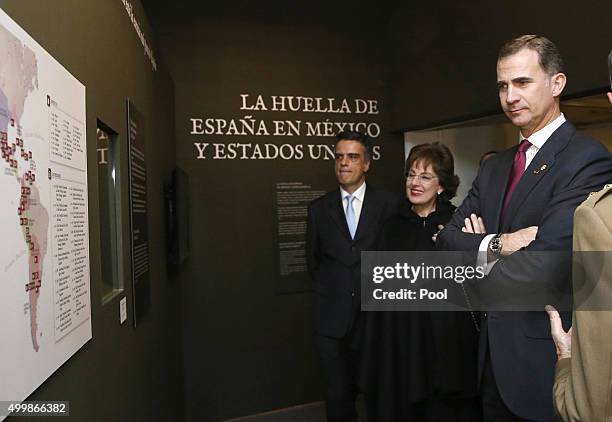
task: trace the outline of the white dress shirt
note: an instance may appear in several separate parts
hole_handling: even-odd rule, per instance
[[[519,143],[526,139],[532,144],[526,151],[526,168],[528,167],[535,156],[555,130],[556,131],[566,120],[562,112],[557,118],[543,128],[534,133],[528,138],[526,138],[521,133],[519,138]]]
[[[535,132],[528,138],[523,137],[522,132],[519,137],[519,143],[526,139],[532,144],[526,151],[526,162],[525,169],[527,169],[533,159],[549,138],[566,120],[562,112],[558,117],[541,129]],[[493,261],[487,264],[487,255],[489,242],[497,234],[489,234],[484,237],[479,246],[479,251],[477,265],[487,266],[486,271],[487,275],[492,265],[497,261]]]
[[[355,198],[352,203],[357,225],[358,226],[359,221],[366,189],[366,184],[365,182],[352,194]],[[350,194],[340,187],[340,191],[342,200],[342,205],[346,218],[346,214],[348,203],[347,198]]]

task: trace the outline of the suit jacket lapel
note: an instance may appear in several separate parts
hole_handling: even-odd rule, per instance
[[[554,164],[557,153],[565,147],[569,141],[575,129],[569,122],[566,122],[553,133],[540,150],[526,169],[518,183],[508,205],[505,218],[506,226],[508,226],[530,193],[535,187],[546,175]]]
[[[376,226],[376,221],[378,220],[379,216],[382,211],[382,207],[378,206],[374,190],[368,185],[365,192],[364,199],[357,229],[356,231],[354,240],[356,241],[363,237],[368,230]]]
[[[523,174],[516,187],[511,198],[506,211],[504,226],[508,227],[510,223],[535,186],[541,181],[553,165],[555,161],[555,156],[550,149],[545,150],[548,141],[540,151],[539,151]]]
[[[483,217],[485,220],[485,225],[487,222],[487,216],[491,215],[494,226],[491,230],[487,230],[488,232],[493,233],[499,232],[500,226],[501,213],[504,197],[515,155],[518,146],[502,155],[500,164],[496,163],[496,167],[490,176],[492,189],[490,196],[488,194],[484,205],[489,207],[488,212],[483,213]]]
[[[342,202],[342,197],[338,188],[336,195],[332,196],[330,200],[327,205],[328,211],[332,219],[336,224],[341,233],[349,240],[351,240],[351,238],[346,219]]]

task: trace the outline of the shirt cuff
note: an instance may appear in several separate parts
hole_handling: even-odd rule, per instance
[[[488,253],[488,246],[491,240],[496,234],[489,234],[484,237],[481,242],[479,246],[478,254],[477,259],[477,266],[484,267],[485,269],[484,274],[488,275],[490,271],[493,266],[497,261],[497,259],[493,261],[489,262],[487,261]]]

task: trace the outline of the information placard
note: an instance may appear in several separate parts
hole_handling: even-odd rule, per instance
[[[149,259],[148,229],[147,218],[148,211],[147,194],[146,159],[146,149],[143,117],[128,99],[127,107],[128,111],[129,165],[130,197],[131,247],[132,281],[133,288],[134,326],[136,327],[138,322],[148,311],[150,304]]]

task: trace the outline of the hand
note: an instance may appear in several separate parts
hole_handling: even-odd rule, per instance
[[[432,241],[435,243],[437,239],[437,237],[440,232],[444,227],[444,225],[439,225],[437,226],[438,230],[432,237]]]
[[[465,218],[464,223],[464,227],[462,228],[462,232],[472,233],[477,234],[486,234],[486,231],[483,219],[479,216],[476,216],[476,214],[472,213],[469,218]]]
[[[502,248],[501,255],[504,256],[510,255],[510,254],[528,246],[535,238],[537,234],[538,228],[537,226],[531,226],[512,233],[508,233],[502,234]]]
[[[549,316],[551,325],[551,332],[556,348],[556,352],[559,360],[565,358],[571,358],[572,327],[571,326],[567,333],[564,331],[559,313],[553,306],[547,305],[545,308]]]

